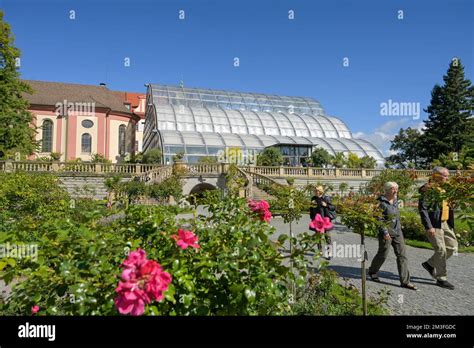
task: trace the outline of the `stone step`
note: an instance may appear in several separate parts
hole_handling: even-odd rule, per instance
[[[252,198],[255,200],[264,200],[268,201],[274,198],[274,197],[269,194],[261,189],[255,186],[253,186],[252,191]]]
[[[60,179],[60,185],[74,198],[82,198],[105,199],[108,194],[105,184],[106,177],[100,176],[61,176]],[[122,181],[126,181],[131,180],[128,178],[123,178]]]

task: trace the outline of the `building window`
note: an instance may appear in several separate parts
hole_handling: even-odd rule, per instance
[[[119,153],[120,155],[124,155],[125,153],[125,133],[126,129],[125,125],[121,125],[120,127],[119,125]]]
[[[90,134],[88,133],[84,133],[81,137],[81,152],[84,153],[91,153],[92,147],[92,138]]]
[[[51,120],[47,119],[43,121],[42,130],[42,152],[52,152],[53,142],[53,123]]]
[[[91,120],[83,120],[81,123],[84,128],[92,128],[94,124]]]

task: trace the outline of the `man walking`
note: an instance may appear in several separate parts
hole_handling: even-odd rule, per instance
[[[437,280],[436,284],[441,287],[453,290],[454,286],[447,281],[447,273],[446,262],[458,249],[458,244],[454,230],[454,211],[451,209],[446,201],[436,202],[427,202],[427,193],[430,188],[434,188],[443,192],[441,185],[448,180],[449,174],[448,168],[440,167],[434,167],[431,180],[420,188],[420,196],[418,205],[421,221],[426,230],[428,238],[434,249],[434,253],[432,257],[421,265],[425,268],[433,278]]]
[[[410,282],[410,276],[408,268],[408,262],[406,254],[406,249],[402,230],[397,196],[398,190],[398,184],[394,182],[387,182],[384,186],[384,194],[378,198],[380,204],[379,206],[382,211],[383,217],[383,221],[387,222],[387,227],[380,228],[378,237],[379,243],[378,251],[371,263],[368,273],[372,281],[379,282],[378,272],[385,261],[388,255],[390,249],[390,245],[393,247],[396,257],[398,271],[400,279],[401,287],[413,290],[417,290],[416,286]]]

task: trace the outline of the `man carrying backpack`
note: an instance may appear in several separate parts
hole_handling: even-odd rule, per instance
[[[328,217],[332,221],[336,219],[336,214],[335,207],[331,203],[330,197],[324,194],[324,189],[322,185],[318,185],[315,190],[315,195],[311,198],[310,217],[312,222],[318,213],[323,217]],[[331,236],[329,231],[325,231],[322,237],[325,239],[327,246],[332,245]],[[325,258],[329,260],[333,257],[328,249]],[[319,250],[322,250],[322,244],[321,241],[318,245]]]

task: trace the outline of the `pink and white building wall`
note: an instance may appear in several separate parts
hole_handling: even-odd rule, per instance
[[[36,140],[40,141],[40,149],[36,157],[48,156],[53,152],[61,153],[61,161],[79,159],[89,162],[94,154],[99,154],[114,162],[120,162],[129,155],[140,151],[140,147],[143,131],[140,131],[141,122],[144,122],[145,95],[138,93],[111,91],[104,85],[98,86],[39,81],[25,81],[35,90],[32,95],[24,95],[30,104],[29,110],[34,116],[34,125],[37,129]]]

